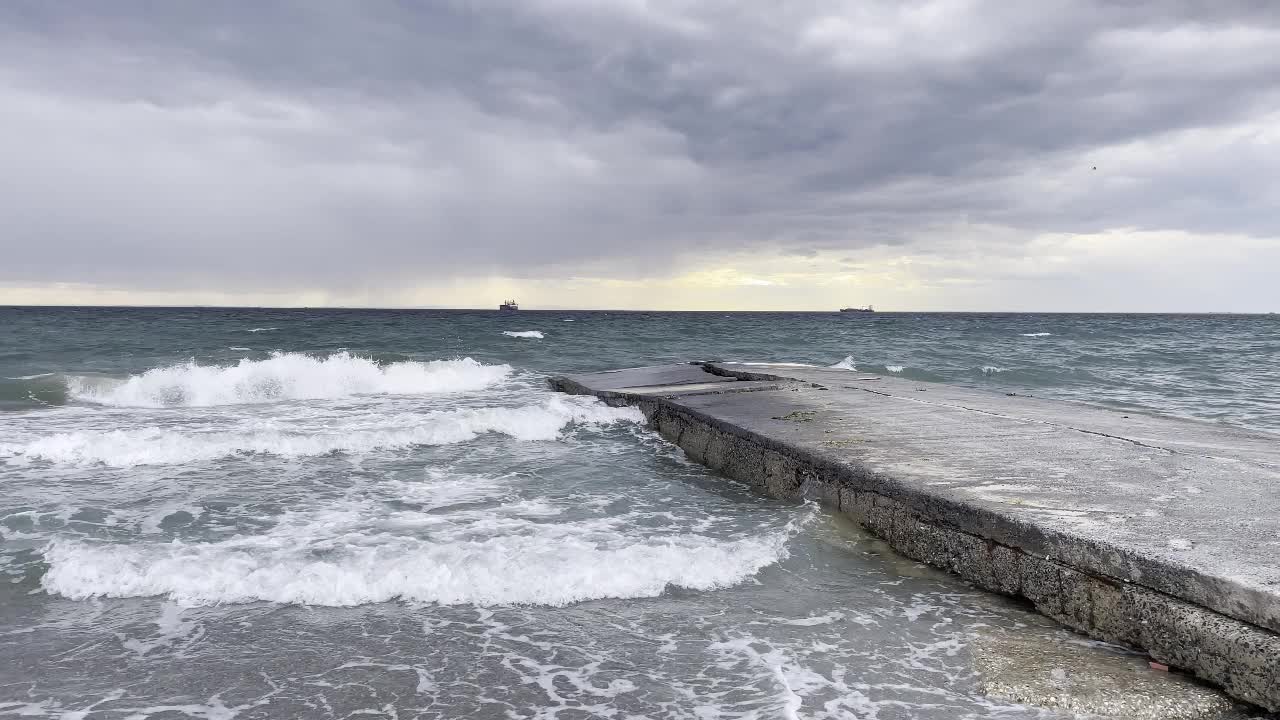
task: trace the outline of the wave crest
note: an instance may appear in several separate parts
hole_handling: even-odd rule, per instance
[[[533,330],[527,331],[503,331],[503,335],[510,337],[517,338],[540,339],[544,339],[544,335],[541,331]]]
[[[259,360],[243,359],[233,366],[199,365],[193,362],[153,369],[123,380],[100,377],[67,376],[67,386],[72,398],[103,405],[139,407],[204,406],[259,403],[286,400],[335,398],[371,394],[416,394],[473,391],[485,388],[504,380],[513,370],[507,365],[484,365],[470,358],[425,362],[406,361],[380,365],[371,360],[342,352],[321,359],[300,353],[274,353],[270,358]]]
[[[843,369],[853,371],[857,370],[854,357],[850,355],[845,357],[844,359],[828,367],[835,369]]]
[[[644,415],[634,408],[611,408],[593,398],[552,398],[543,404],[509,408],[496,407],[395,415],[381,419],[371,428],[366,419],[358,416],[320,429],[292,426],[286,429],[275,423],[259,423],[229,432],[184,432],[158,427],[109,431],[83,431],[55,434],[23,444],[0,444],[0,457],[17,466],[40,460],[59,465],[103,465],[120,468],[147,465],[173,465],[214,460],[227,457],[259,454],[283,457],[312,457],[337,452],[356,454],[421,445],[443,445],[467,442],[485,433],[498,433],[523,441],[555,440],[566,426],[576,424],[595,426],[623,422],[644,422]]]
[[[103,545],[67,540],[53,541],[43,552],[49,566],[40,583],[47,592],[70,598],[164,596],[186,605],[264,601],[332,606],[348,606],[397,600],[432,603],[490,605],[523,604],[559,606],[599,598],[654,597],[671,586],[708,591],[735,585],[787,556],[786,543],[795,530],[794,525],[764,536],[725,540],[690,533],[644,538],[614,536],[609,541],[562,526],[556,531],[501,535],[480,540],[435,542],[413,537],[382,537],[365,545],[319,539],[260,536],[203,544],[175,541],[161,545]]]

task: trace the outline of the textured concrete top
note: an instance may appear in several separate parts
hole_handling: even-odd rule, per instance
[[[903,500],[935,521],[1095,574],[1148,587],[1250,623],[1280,631],[1280,435],[1246,431],[1207,423],[1151,416],[1068,402],[998,394],[835,369],[756,364],[660,365],[656,367],[561,377],[560,386],[607,397],[660,400],[701,415],[726,430],[754,437],[765,445],[847,466],[870,490]]]

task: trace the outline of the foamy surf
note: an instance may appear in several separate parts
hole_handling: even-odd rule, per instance
[[[54,540],[43,550],[48,569],[40,582],[45,591],[72,599],[163,596],[186,606],[263,601],[290,604],[349,606],[398,600],[442,604],[561,606],[592,599],[654,597],[673,587],[705,591],[734,586],[787,556],[786,543],[795,530],[791,527],[758,537],[719,539],[688,533],[643,538],[572,531],[572,526],[559,526],[557,532],[538,532],[531,523],[523,532],[476,540],[435,541],[409,537],[367,537],[338,542],[326,537],[258,536],[204,544],[177,541],[153,545],[106,545],[67,540]]]
[[[322,399],[374,394],[417,394],[477,391],[505,380],[512,371],[509,365],[484,365],[470,358],[424,362],[398,362],[385,365],[343,352],[319,358],[299,353],[276,353],[264,360],[243,359],[231,366],[201,365],[191,362],[149,370],[122,380],[101,377],[69,376],[67,382],[71,397],[81,401],[113,406],[135,407],[210,406],[269,402],[285,400]]]
[[[1022,337],[1042,337],[1051,336],[1053,333],[1045,332],[1035,332],[1033,333],[1022,333]]]
[[[231,431],[187,432],[160,427],[103,431],[81,431],[56,434],[23,443],[0,444],[0,459],[13,466],[39,461],[60,465],[105,465],[111,467],[131,467],[145,465],[178,465],[238,456],[265,455],[284,457],[313,457],[337,452],[357,454],[419,446],[447,445],[471,441],[484,433],[496,433],[524,441],[553,441],[570,425],[598,426],[622,422],[641,423],[645,417],[635,408],[611,408],[595,399],[553,396],[542,404],[517,407],[476,408],[380,416],[354,415],[344,419],[323,419],[310,423],[299,418],[285,423],[258,421]]]
[[[541,331],[533,330],[527,331],[503,331],[503,335],[514,338],[535,339],[544,339],[544,335]]]

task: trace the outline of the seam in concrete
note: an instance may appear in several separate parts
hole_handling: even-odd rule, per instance
[[[962,410],[999,418],[1043,425],[1050,427],[1061,428],[1085,434],[1119,440],[1138,446],[1177,455],[1196,455],[1165,447],[1149,444],[1131,438],[1077,427],[1070,425],[1016,415],[1011,415],[967,406],[900,396],[853,386],[845,386],[849,389],[854,389],[900,400],[928,405],[934,407],[944,407]],[[1212,458],[1212,456],[1202,455],[1199,457]]]
[[[967,406],[906,397],[855,386],[844,386],[848,389],[858,390],[899,400],[918,403],[935,407],[943,407],[962,410],[999,418],[1042,425],[1050,427],[1061,428],[1085,434],[1103,437],[1118,440],[1142,447],[1177,455],[1198,456],[1193,453],[1189,453],[1161,446],[1153,445],[1130,438],[1077,427],[1070,425],[1016,415],[1011,415]],[[1212,460],[1214,456],[1198,455]]]
[[[1077,427],[1071,425],[1021,416],[1005,414],[968,406],[903,396],[859,386],[843,385],[845,389],[856,390],[897,400],[922,404],[931,406],[958,409],[1004,419],[1026,422],[1070,430],[1086,434],[1115,439],[1142,447],[1177,455],[1185,455],[1210,459],[1221,459],[1214,456],[1191,453],[1162,446],[1149,444],[1135,439]],[[785,379],[778,376],[748,371],[726,371],[721,367],[703,363],[702,367],[708,374],[723,376],[727,372],[729,376],[736,377],[740,380]]]
[[[680,397],[693,397],[707,395],[718,395],[735,394],[779,390],[779,385],[771,385],[769,386],[758,386],[746,388],[720,388],[695,391],[678,391]],[[643,387],[627,388],[626,390],[639,389]],[[624,390],[618,389],[613,392],[626,392]],[[647,387],[665,387],[661,385]]]

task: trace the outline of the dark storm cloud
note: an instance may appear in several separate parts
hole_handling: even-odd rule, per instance
[[[913,241],[920,229],[958,223],[998,225],[1030,234],[1125,227],[1276,236],[1277,138],[1264,135],[1280,103],[1280,12],[1272,2],[780,3],[537,0],[516,4],[449,2],[53,3],[32,1],[0,6],[0,190],[5,256],[0,281],[122,283],[144,288],[215,282],[235,287],[395,284],[454,274],[547,274],[585,263],[607,275],[661,270],[681,251],[761,246],[793,254]]]

